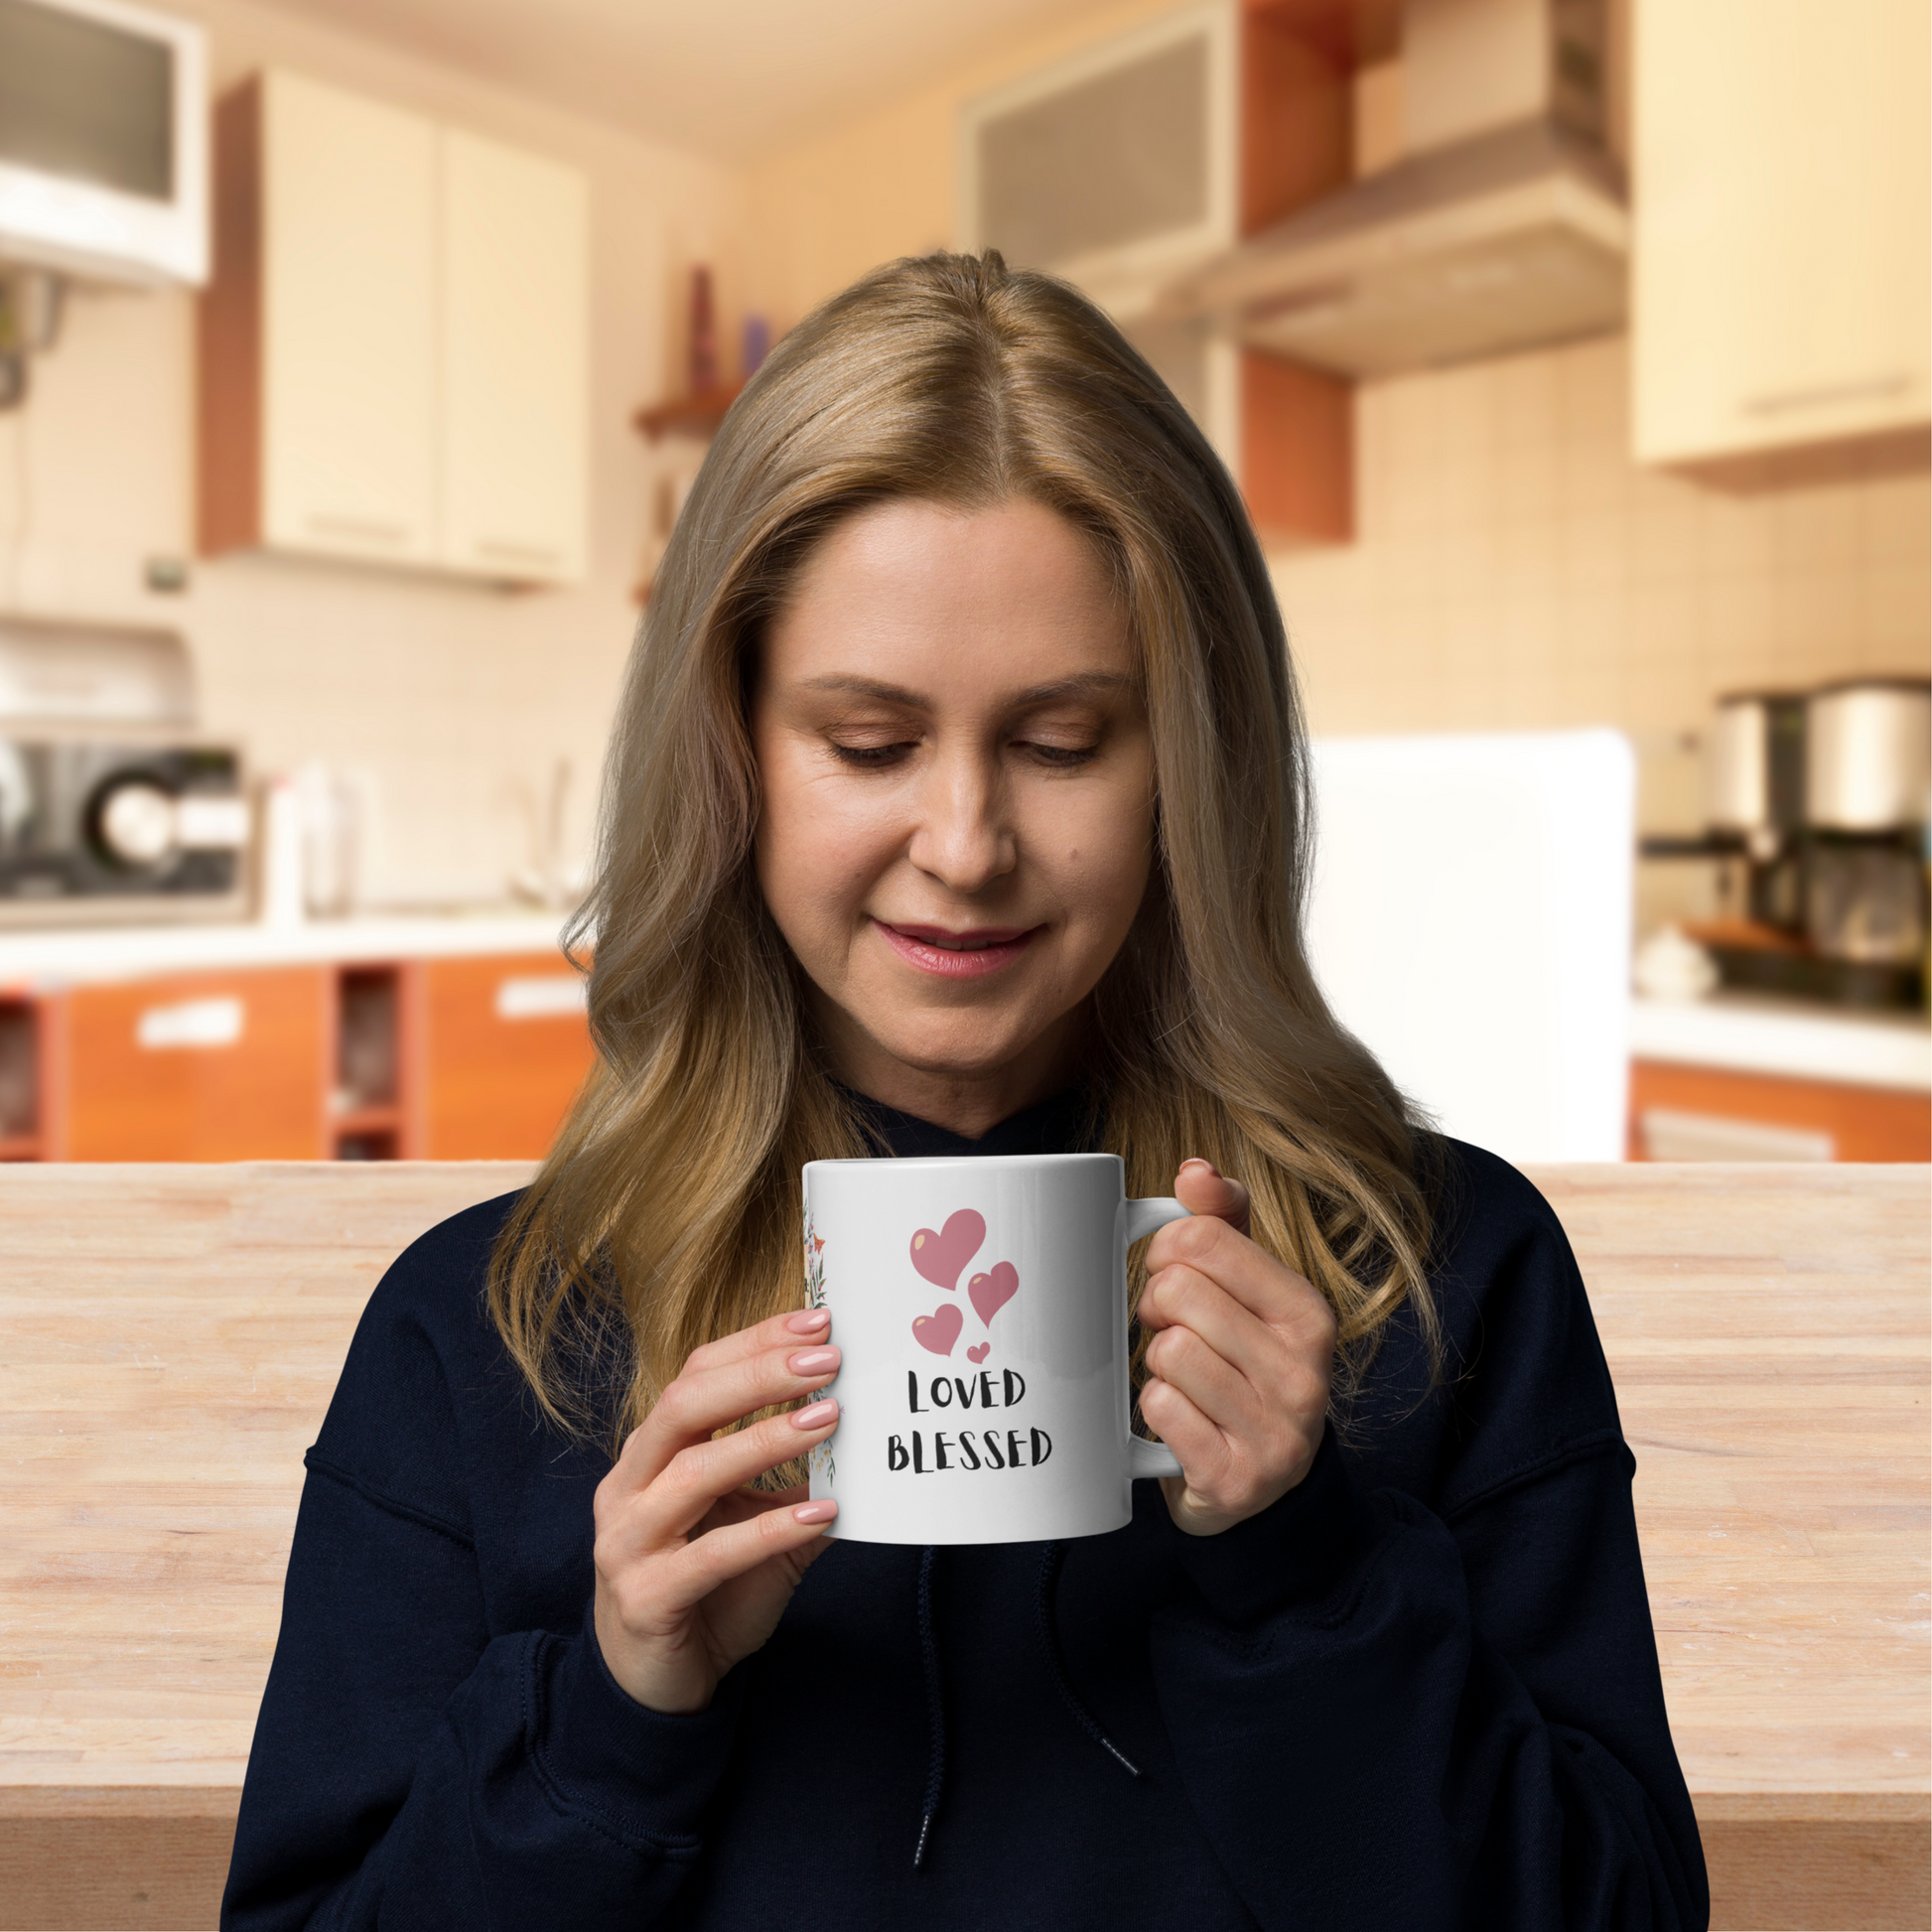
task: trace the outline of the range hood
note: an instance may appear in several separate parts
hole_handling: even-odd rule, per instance
[[[1342,376],[1369,377],[1479,358],[1617,329],[1626,317],[1627,216],[1621,171],[1603,143],[1603,0],[1409,0],[1404,9],[1405,157],[1307,208],[1170,286],[1160,306],[1169,318],[1207,319],[1249,345]]]

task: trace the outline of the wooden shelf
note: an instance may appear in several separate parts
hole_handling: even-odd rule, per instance
[[[707,438],[715,434],[728,410],[745,386],[742,381],[698,391],[635,412],[632,425],[650,441],[656,442],[668,433]]]

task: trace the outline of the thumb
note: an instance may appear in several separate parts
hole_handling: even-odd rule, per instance
[[[1250,1200],[1248,1189],[1238,1181],[1222,1176],[1210,1162],[1195,1157],[1183,1163],[1176,1173],[1174,1195],[1195,1215],[1221,1219],[1245,1235],[1249,1230]]]

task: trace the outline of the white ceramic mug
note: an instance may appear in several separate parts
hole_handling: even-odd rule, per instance
[[[1132,1434],[1125,1269],[1128,1245],[1189,1212],[1175,1199],[1127,1200],[1119,1156],[1088,1154],[1012,1157],[843,1160],[810,1163],[803,1169],[806,1283],[811,1304],[829,1309],[842,1366],[830,1389],[842,1405],[838,1430],[810,1457],[810,1495],[839,1501],[833,1537],[918,1546],[1059,1539],[1109,1532],[1130,1522],[1132,1479],[1180,1473],[1171,1449]]]

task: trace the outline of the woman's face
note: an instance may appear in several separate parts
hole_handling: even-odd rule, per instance
[[[895,499],[847,519],[811,555],[762,645],[750,721],[763,791],[756,859],[766,903],[809,978],[834,1073],[861,1092],[973,1137],[1066,1081],[1080,1047],[1082,1004],[1124,941],[1147,887],[1153,839],[1153,758],[1135,651],[1103,567],[1080,531],[1056,513],[1025,499],[967,513],[919,499]]]

